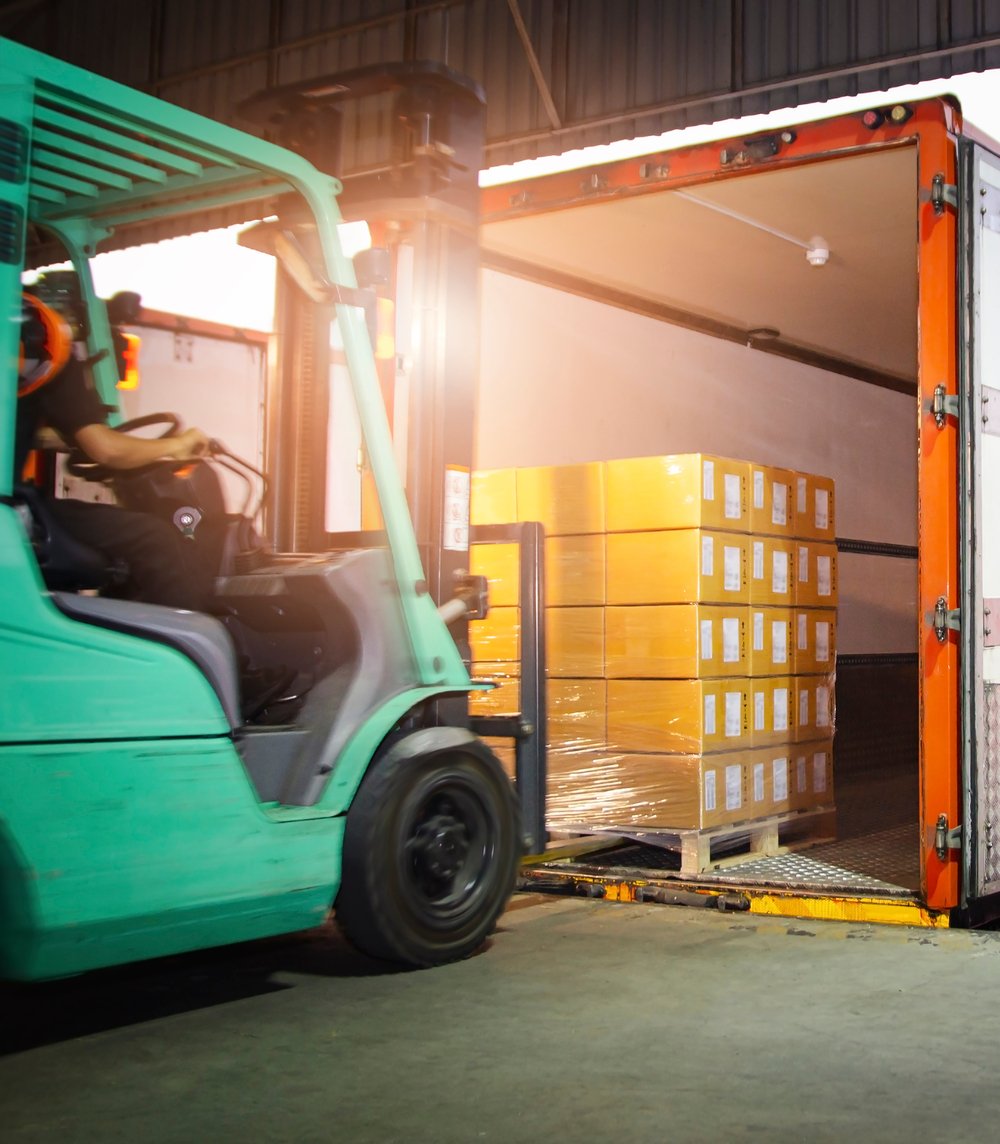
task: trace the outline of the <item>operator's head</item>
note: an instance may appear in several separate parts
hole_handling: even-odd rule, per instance
[[[18,398],[32,393],[58,374],[68,360],[72,351],[72,333],[69,326],[57,312],[26,291],[22,296],[21,330],[18,381]]]

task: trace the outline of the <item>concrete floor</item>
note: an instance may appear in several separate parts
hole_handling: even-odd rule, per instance
[[[508,1142],[821,1141],[989,1140],[1000,1121],[1000,1087],[995,1083],[1000,1035],[1000,933],[942,932],[750,918],[682,908],[519,896],[485,951],[463,963],[423,973],[392,972],[351,952],[332,930],[142,965],[41,986],[0,986],[0,1136],[5,1141],[165,1141],[396,1142]]]

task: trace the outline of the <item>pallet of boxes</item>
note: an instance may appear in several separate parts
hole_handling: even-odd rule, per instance
[[[833,482],[827,478],[699,453],[478,473],[473,478],[473,524],[537,520],[545,527],[548,736],[547,826],[552,833],[606,832],[651,837],[680,851],[682,874],[701,873],[729,842],[755,856],[774,853],[789,836],[815,841],[833,835],[833,743],[837,586]],[[494,680],[498,687],[473,699],[475,713],[512,714],[518,711],[519,612],[516,545],[474,545],[470,562],[490,581],[491,614],[470,626],[474,676]],[[496,743],[500,756],[512,768],[511,743]]]

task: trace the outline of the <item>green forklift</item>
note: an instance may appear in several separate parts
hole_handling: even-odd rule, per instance
[[[469,956],[485,942],[513,889],[523,845],[518,799],[494,754],[469,727],[467,696],[474,687],[460,649],[463,618],[486,608],[483,585],[460,572],[468,554],[452,543],[445,565],[419,540],[397,464],[368,322],[371,306],[338,239],[340,183],[294,150],[210,120],[7,41],[0,41],[0,297],[4,311],[0,400],[0,977],[32,980],[311,928],[333,915],[350,940],[369,955],[412,966],[430,966]],[[45,491],[13,471],[22,285],[26,270],[50,259],[72,264],[78,348],[106,405],[117,409],[114,315],[96,294],[88,263],[100,249],[128,245],[133,235],[180,233],[211,212],[267,220],[259,237],[281,260],[286,308],[297,293],[329,315],[337,330],[363,438],[364,465],[377,495],[378,529],[305,548],[292,528],[292,550],[260,543],[247,519],[226,518],[211,535],[219,564],[212,614],[180,611],[124,599],[105,591],[106,559],[61,535],[44,511]],[[167,462],[139,475],[124,495],[192,531],[192,518],[174,507],[189,502],[208,518],[219,511],[207,478],[215,459],[181,470]],[[273,702],[246,703],[248,663],[259,669],[269,654],[288,674]],[[423,459],[449,471],[449,521],[468,521],[468,468]],[[284,505],[303,492],[285,479]],[[442,506],[423,514],[440,529]]]

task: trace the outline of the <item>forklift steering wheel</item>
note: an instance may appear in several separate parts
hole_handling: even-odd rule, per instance
[[[98,482],[106,481],[118,474],[112,469],[93,461],[77,447],[69,452],[65,467],[70,474],[81,479]],[[174,435],[180,430],[181,422],[175,414],[167,412],[150,413],[124,422],[114,427],[117,432],[127,433],[154,425],[165,425],[164,431],[158,435],[160,439]],[[153,462],[159,464],[168,463],[176,465],[176,461]],[[144,466],[148,469],[153,466]]]

